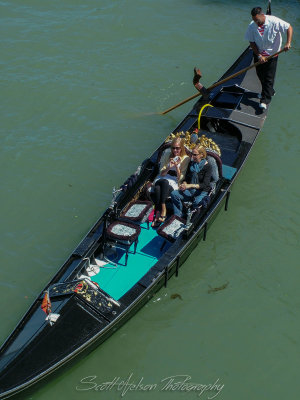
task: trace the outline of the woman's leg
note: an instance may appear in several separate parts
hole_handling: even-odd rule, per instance
[[[195,194],[195,196],[193,200],[192,208],[194,209],[198,207],[203,198],[208,195],[208,192],[204,191],[199,192],[198,190]]]
[[[161,197],[161,188],[159,182],[160,181],[157,181],[154,186],[153,196],[154,206],[155,204],[153,221],[151,225],[152,227],[156,227],[158,221],[159,213],[161,205],[160,199]]]
[[[154,187],[154,196],[155,212],[156,214],[158,210],[159,210],[161,202],[161,188],[159,182],[161,181],[157,181]]]
[[[161,179],[163,180],[159,180],[160,184],[161,192],[161,218],[164,220],[166,216],[166,201],[170,194],[173,189],[172,188],[169,184],[167,180]]]
[[[183,193],[182,191],[176,190],[177,191],[172,191],[171,196],[172,201],[173,205],[174,214],[180,217],[182,217],[182,202],[184,198]]]
[[[183,191],[173,191],[171,194],[171,196],[173,204],[174,214],[180,217],[184,216],[183,215],[183,211],[182,213],[183,207],[183,202],[186,201],[193,201],[193,193],[189,190],[187,189]]]

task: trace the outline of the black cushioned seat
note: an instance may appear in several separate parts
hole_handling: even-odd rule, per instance
[[[111,223],[107,228],[106,236],[107,240],[115,242],[117,246],[125,248],[126,255],[125,256],[125,266],[127,265],[129,248],[134,242],[134,254],[136,253],[136,249],[138,241],[138,237],[141,231],[141,227],[138,225],[118,220]]]

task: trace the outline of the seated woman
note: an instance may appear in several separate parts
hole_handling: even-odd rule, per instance
[[[210,165],[206,159],[206,151],[204,147],[199,145],[192,150],[192,158],[188,166],[186,174],[185,181],[179,186],[179,190],[173,191],[171,195],[175,215],[182,217],[183,201],[192,201],[192,209],[196,209],[202,200],[208,193],[210,189],[210,183],[212,174],[212,170]]]
[[[190,160],[185,151],[183,138],[175,138],[171,143],[171,148],[166,150],[162,155],[160,163],[160,173],[153,182],[154,188],[154,193],[155,215],[152,225],[152,227],[156,227],[165,221],[167,212],[166,207],[166,200],[172,191],[178,189],[178,185],[182,182]]]

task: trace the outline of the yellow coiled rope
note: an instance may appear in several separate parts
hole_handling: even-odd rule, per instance
[[[198,118],[198,129],[200,132],[200,120],[202,113],[204,109],[204,108],[209,107],[214,107],[210,104],[205,104],[205,106],[204,104],[200,110]]]

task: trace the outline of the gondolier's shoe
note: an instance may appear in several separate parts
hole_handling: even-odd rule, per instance
[[[134,242],[134,249],[133,253],[135,254],[138,241],[138,237],[141,231],[141,227],[137,225],[130,223],[118,220],[111,223],[107,228],[106,236],[107,240],[113,242],[116,247],[124,248],[125,252],[125,261],[124,265],[127,265],[129,249]]]
[[[267,108],[267,107],[266,103],[262,102],[259,104],[259,107],[264,110],[268,109]]]

